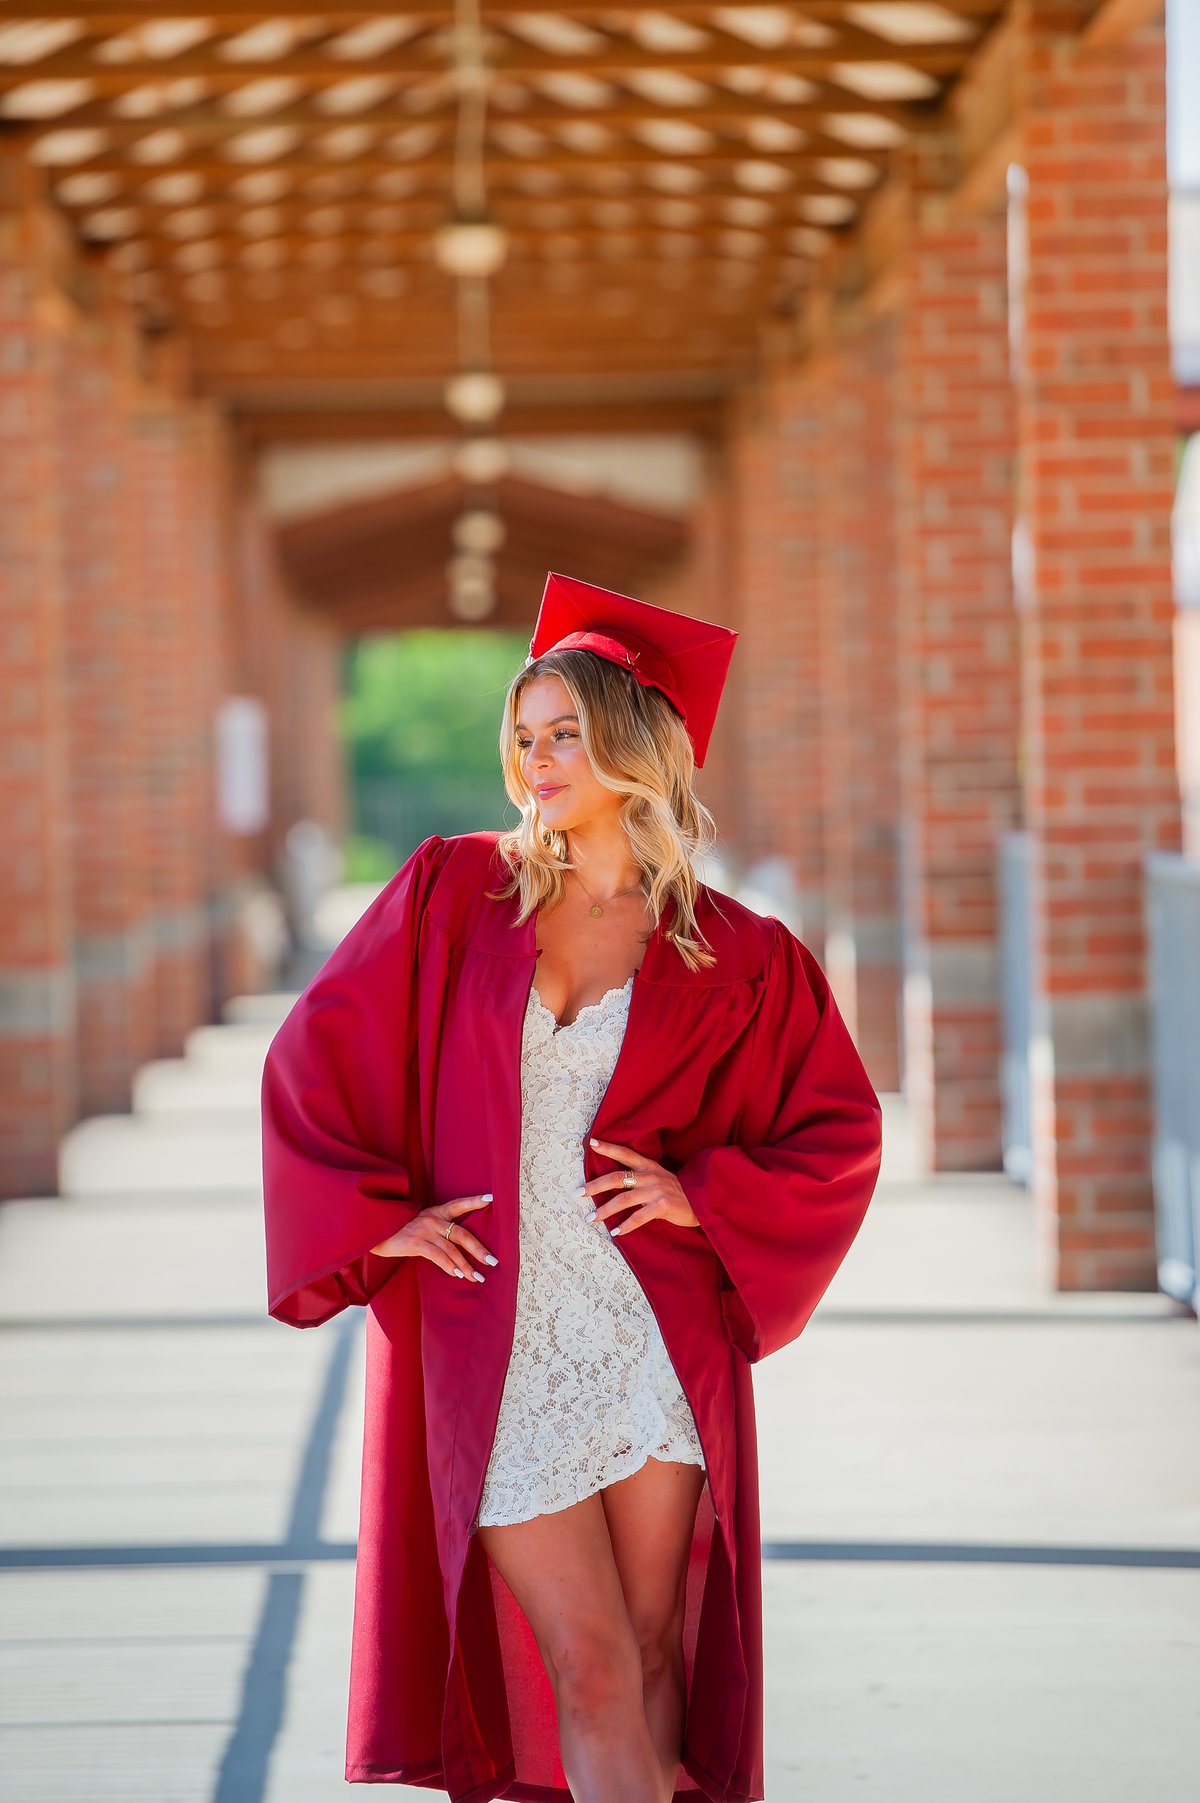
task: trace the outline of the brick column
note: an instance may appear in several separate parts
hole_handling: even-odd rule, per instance
[[[1143,910],[1143,861],[1150,850],[1178,848],[1181,828],[1173,726],[1172,599],[1169,527],[1175,451],[1174,395],[1167,329],[1167,225],[1163,21],[1161,11],[1120,45],[1099,49],[1079,40],[1091,5],[1022,0],[1017,14],[1024,36],[1022,107],[1029,268],[1019,389],[1020,486],[1033,570],[1025,645],[1028,814],[1034,845],[1034,926],[1038,1029],[1034,1105],[1034,1182],[1042,1274],[1057,1289],[1155,1287],[1148,1031]]]
[[[267,708],[270,764],[270,825],[257,851],[260,868],[278,878],[289,828],[299,819],[317,820],[337,841],[347,827],[346,771],[340,743],[337,715],[341,689],[341,633],[336,621],[301,605],[291,591],[276,552],[273,526],[255,489],[253,469],[243,467],[236,510],[239,692],[261,696]]]
[[[49,287],[43,279],[36,207],[28,170],[15,155],[0,149],[0,577],[4,679],[0,686],[0,797],[5,825],[5,852],[0,867],[0,1195],[51,1193],[57,1188],[57,1140],[73,1118],[75,993],[71,956],[71,882],[64,694],[62,689],[63,597],[59,560],[54,407],[55,358]]]
[[[146,897],[149,867],[143,774],[146,755],[144,622],[135,559],[139,499],[129,433],[129,372],[117,337],[103,317],[103,297],[98,294],[100,318],[77,317],[59,341],[57,395],[58,458],[55,474],[61,498],[60,544],[66,587],[64,667],[74,889],[74,954],[78,991],[77,1065],[79,1113],[116,1112],[128,1108],[132,1073],[153,1052],[153,944]]]
[[[268,711],[268,822],[262,833],[240,837],[235,854],[238,870],[271,880],[278,851],[278,751],[271,668],[278,644],[278,584],[272,534],[257,493],[254,462],[243,446],[234,446],[232,470],[231,515],[233,553],[232,582],[234,606],[230,621],[230,650],[233,673],[233,693],[260,699]]]
[[[732,513],[726,447],[722,440],[705,438],[698,445],[699,491],[690,513],[687,546],[683,556],[643,591],[648,602],[741,629],[737,614],[738,599],[731,580],[730,543]],[[738,842],[744,790],[740,775],[741,738],[739,653],[736,647],[703,769],[697,775],[696,790],[715,818],[718,834],[717,855],[735,867],[739,863]]]
[[[781,540],[781,474],[777,384],[768,383],[741,391],[730,408],[729,466],[732,513],[731,573],[737,600],[739,639],[734,659],[740,664],[738,695],[744,788],[740,800],[737,842],[746,862],[781,856],[791,864],[796,882],[807,883],[809,875],[802,838],[797,788],[804,682],[793,656],[797,627],[796,604]],[[780,681],[781,670],[793,673],[793,680]]]
[[[892,332],[888,319],[857,323],[850,319],[816,359],[810,380],[816,431],[810,464],[811,600],[816,612],[822,756],[822,816],[827,917],[826,970],[877,1088],[899,1088],[900,989],[896,854],[898,725],[895,565],[890,401]]]
[[[183,405],[169,393],[155,389],[144,394],[134,433],[140,492],[138,563],[145,621],[147,734],[146,774],[151,856],[148,885],[154,941],[155,1045],[160,1056],[178,1055],[189,1028],[209,1018],[211,1003],[208,901],[208,836],[211,830],[213,754],[205,634],[196,586],[195,529],[198,494],[190,457],[189,426]]]
[[[915,139],[905,154],[911,206],[904,306],[898,324],[895,388],[897,416],[897,569],[899,578],[902,840],[906,1088],[915,1107],[918,1141],[929,1169],[1000,1168],[1001,1046],[996,875],[996,842],[1017,819],[1018,678],[1011,563],[1014,426],[1006,311],[1006,226],[1003,212],[967,218],[951,213],[947,196],[958,174],[951,141],[932,136]]]
[[[764,539],[779,563],[782,604],[775,654],[767,663],[779,704],[787,709],[789,732],[782,746],[789,792],[789,825],[799,888],[799,933],[824,964],[828,923],[826,815],[829,747],[825,738],[827,723],[822,704],[822,669],[825,626],[821,615],[823,459],[827,454],[825,400],[812,363],[793,361],[772,371],[772,407],[776,428],[770,456],[776,489],[776,520]]]
[[[735,655],[742,777],[737,840],[746,860],[783,859],[786,868],[788,903],[779,909],[818,957],[823,957],[825,928],[817,617],[812,583],[809,460],[812,447],[805,373],[781,363],[766,372],[760,385],[739,395],[730,415],[729,450],[731,517],[730,568],[741,635]]]

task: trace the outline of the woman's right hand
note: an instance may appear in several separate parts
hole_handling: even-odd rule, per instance
[[[460,1215],[491,1203],[494,1196],[489,1192],[481,1195],[455,1198],[445,1203],[429,1205],[391,1236],[372,1249],[375,1254],[395,1258],[418,1256],[427,1258],[455,1277],[484,1281],[483,1273],[470,1264],[467,1256],[494,1266],[499,1262],[465,1225],[458,1224]],[[448,1239],[446,1229],[453,1224],[455,1229]]]

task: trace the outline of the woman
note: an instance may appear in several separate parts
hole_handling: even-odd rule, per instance
[[[736,634],[552,573],[527,661],[506,696],[500,743],[507,790],[523,817],[515,831],[426,839],[327,962],[272,1041],[262,1081],[269,1307],[280,1320],[314,1326],[350,1303],[368,1303],[367,1398],[346,1778],[447,1788],[455,1803],[496,1798],[652,1803],[700,1795],[730,1803],[762,1798],[761,1584],[751,1363],[799,1335],[856,1234],[878,1177],[880,1105],[815,959],[784,927],[699,884],[692,863],[711,843],[711,817],[693,794]]]

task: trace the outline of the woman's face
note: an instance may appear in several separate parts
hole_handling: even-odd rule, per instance
[[[521,771],[543,821],[556,830],[569,831],[599,817],[619,814],[621,798],[598,782],[584,747],[573,702],[560,677],[549,673],[530,682],[521,693],[516,734]]]

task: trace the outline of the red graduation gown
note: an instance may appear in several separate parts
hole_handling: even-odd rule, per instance
[[[536,916],[516,928],[516,904],[486,899],[504,880],[493,831],[424,840],[325,963],[272,1039],[262,1081],[262,1112],[269,1313],[297,1327],[317,1326],[350,1304],[367,1304],[366,1410],[345,1777],[447,1789],[454,1802],[569,1799],[558,1756],[552,1695],[528,1625],[473,1532],[511,1347],[517,1274],[521,1029],[536,965]],[[718,961],[691,972],[657,925],[633,983],[625,1036],[592,1133],[645,1154],[677,1173],[701,1227],[654,1223],[616,1242],[647,1293],[695,1418],[708,1470],[691,1547],[685,1629],[688,1700],[684,1770],[676,1796],[736,1803],[763,1797],[761,1583],[756,1439],[750,1364],[799,1336],[855,1237],[876,1184],[881,1154],[881,1107],[816,959],[782,924],[702,885],[696,915]],[[427,1259],[388,1260],[369,1251],[425,1205],[492,1190],[495,1202],[471,1214],[471,1225],[500,1260],[483,1285],[455,1282]],[[587,1178],[620,1166],[582,1144]]]

